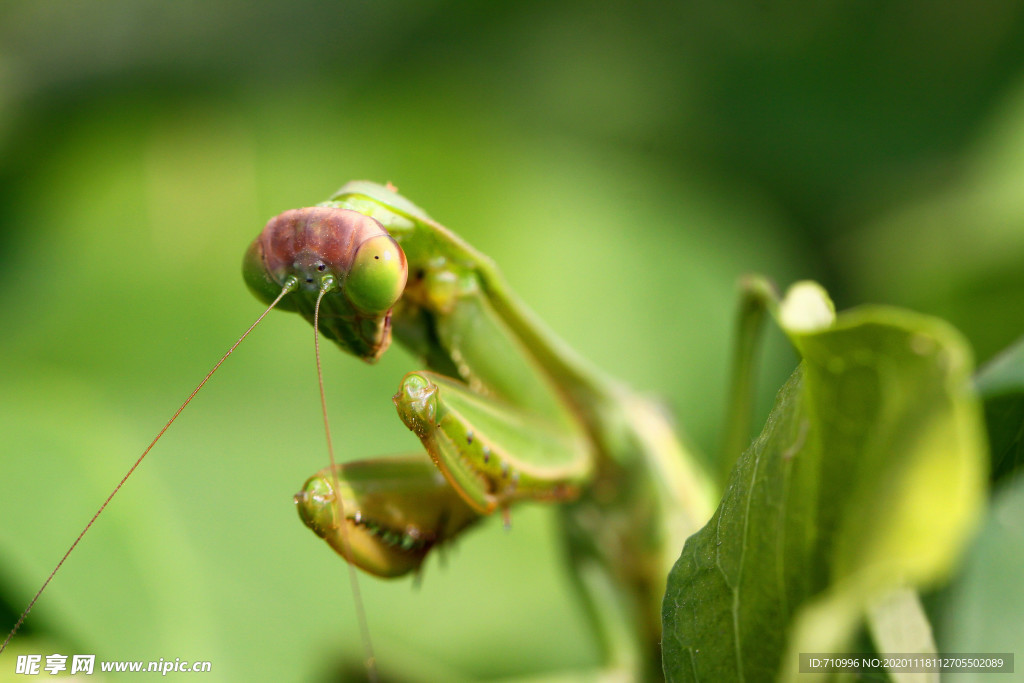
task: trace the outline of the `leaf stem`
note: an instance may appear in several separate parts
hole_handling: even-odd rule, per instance
[[[778,296],[773,285],[765,278],[755,275],[746,275],[739,281],[740,301],[736,325],[736,341],[734,346],[729,389],[727,399],[725,428],[718,459],[719,484],[724,489],[734,463],[746,448],[750,441],[755,389],[755,376],[757,368],[757,354],[760,344],[764,318],[769,307],[777,304]]]

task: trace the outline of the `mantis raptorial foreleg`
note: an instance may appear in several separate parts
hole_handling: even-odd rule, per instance
[[[326,277],[340,285],[323,297],[319,330],[347,351],[372,363],[387,348],[392,334],[423,361],[428,369],[407,374],[393,399],[401,420],[419,437],[437,470],[406,460],[364,461],[314,475],[296,498],[303,520],[349,561],[372,573],[390,577],[417,569],[431,547],[450,539],[477,519],[523,500],[560,501],[566,550],[612,670],[644,678],[659,677],[660,603],[667,571],[686,538],[709,518],[713,506],[708,483],[682,446],[659,408],[592,370],[546,330],[514,296],[491,262],[389,187],[355,181],[320,206],[287,212],[272,220],[246,254],[246,281],[262,300],[275,297],[288,277],[300,284],[280,305],[310,318]],[[336,519],[339,499],[345,520]]]

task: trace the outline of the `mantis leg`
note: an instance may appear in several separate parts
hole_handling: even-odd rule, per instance
[[[394,398],[401,419],[421,440],[432,460],[461,498],[480,514],[490,514],[515,502],[529,499],[563,501],[577,498],[581,487],[590,482],[590,447],[581,436],[561,430],[543,418],[490,397],[473,392],[464,384],[438,374],[424,371],[407,374]]]

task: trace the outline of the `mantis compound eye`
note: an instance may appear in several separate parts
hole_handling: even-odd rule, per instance
[[[349,272],[345,281],[344,290],[349,301],[357,308],[366,313],[385,312],[393,306],[402,294],[407,280],[407,265],[405,256],[400,247],[390,235],[383,234],[374,236],[364,241],[357,249]]]

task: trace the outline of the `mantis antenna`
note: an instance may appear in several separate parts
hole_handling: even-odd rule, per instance
[[[333,486],[335,492],[340,492],[340,488],[326,403],[319,343],[319,313],[321,301],[326,293],[338,286],[333,276],[324,276],[321,281],[320,291],[315,304],[313,325],[316,368],[322,413]],[[364,651],[366,656],[365,665],[368,680],[372,683],[377,683],[378,679],[374,653],[355,566],[350,560],[346,564]],[[344,511],[344,505],[341,495],[337,493],[335,497],[336,517],[340,524],[343,545],[347,559],[353,557]]]
[[[288,293],[298,286],[298,278],[290,277],[285,281],[279,294],[239,338],[222,356],[160,430],[93,515],[69,547],[33,597],[3,642],[0,646],[0,653],[2,653],[21,626],[40,597],[56,574],[103,511],[156,444],[212,376],[241,343],[279,302]]]

